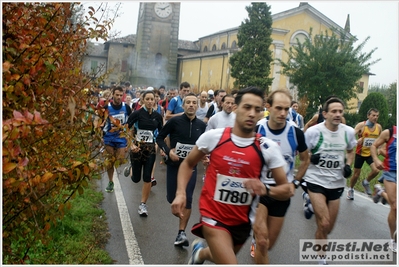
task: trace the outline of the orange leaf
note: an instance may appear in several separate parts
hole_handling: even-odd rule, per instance
[[[18,74],[13,74],[11,77],[12,80],[18,80],[20,77],[20,75]]]
[[[38,136],[36,137],[41,137],[43,134],[43,130],[41,128],[37,127],[34,128],[35,134],[36,135]]]
[[[45,183],[53,177],[53,174],[49,172],[46,173],[42,176],[41,181],[43,183]]]
[[[3,182],[3,187],[7,188],[11,185],[16,181],[15,178],[8,178],[4,181]]]
[[[18,164],[9,162],[3,165],[3,173],[8,173],[10,172],[18,166],[16,165]]]
[[[88,166],[86,164],[84,167],[84,174],[87,176],[89,174],[90,170]]]
[[[44,229],[46,231],[48,231],[49,230],[51,226],[50,227],[50,223],[46,223]]]
[[[89,164],[90,168],[95,169],[97,166],[95,163],[91,162]]]
[[[73,169],[78,166],[82,164],[81,162],[77,161],[75,161],[72,166],[71,168]]]
[[[3,72],[9,72],[10,67],[14,66],[8,61],[5,61],[3,64]]]
[[[23,82],[24,84],[29,86],[31,83],[31,79],[29,77],[25,76],[24,75]]]

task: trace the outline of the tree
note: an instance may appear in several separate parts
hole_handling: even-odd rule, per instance
[[[388,124],[388,106],[387,102],[385,98],[381,93],[374,92],[369,94],[367,94],[369,95],[365,98],[360,107],[358,115],[358,120],[361,121],[365,120],[367,117],[367,112],[368,112],[370,108],[375,108],[379,110],[379,114],[378,123],[380,123],[383,129],[387,128]]]
[[[231,65],[231,76],[235,79],[234,86],[237,88],[244,88],[250,86],[255,86],[263,90],[267,93],[268,88],[272,82],[272,78],[269,77],[270,73],[270,65],[273,60],[272,57],[272,53],[269,49],[272,42],[271,34],[272,32],[272,19],[270,10],[270,6],[263,2],[251,3],[251,5],[246,7],[248,14],[248,18],[239,26],[237,37],[238,41],[237,45],[241,50],[233,54],[229,61]]]
[[[397,82],[394,82],[388,85],[373,85],[369,86],[368,94],[369,92],[369,94],[373,92],[378,92],[384,95],[385,99],[387,100],[388,106],[388,113],[391,114],[390,119],[392,122],[396,122],[396,117],[397,105],[396,107],[397,99]]]
[[[385,98],[387,102],[388,106],[388,121],[386,127],[388,128],[392,126],[393,125],[397,125],[397,82],[394,82],[388,85],[373,85],[369,86],[368,94],[372,93],[377,92],[382,94]]]
[[[360,45],[354,47],[355,38],[347,38],[345,33],[335,34],[333,28],[330,36],[327,31],[323,34],[312,36],[312,29],[310,29],[310,37],[302,43],[297,39],[296,45],[284,50],[288,55],[287,61],[278,60],[282,67],[281,73],[289,77],[290,83],[298,87],[298,93],[299,99],[306,95],[309,102],[309,106],[307,113],[313,115],[328,96],[334,95],[340,98],[345,102],[357,96],[355,87],[359,89],[358,82],[362,75],[368,72],[371,66],[381,59],[369,62],[376,48],[368,53],[362,53],[362,49],[370,37],[366,38]]]
[[[75,3],[55,3],[51,2],[37,3],[3,3],[3,118],[2,138],[3,142],[2,172],[3,183],[3,263],[26,263],[29,259],[29,253],[35,251],[35,245],[48,243],[47,231],[62,218],[64,211],[70,205],[68,201],[78,193],[82,194],[90,179],[108,164],[107,157],[104,162],[99,162],[95,150],[90,144],[94,140],[100,140],[100,128],[95,129],[96,134],[93,138],[90,133],[92,129],[91,118],[87,103],[91,79],[82,72],[82,59],[85,53],[86,43],[90,38],[106,40],[108,28],[112,26],[113,18],[108,18],[100,21],[94,16],[103,11],[92,8],[78,21],[75,16],[79,10],[79,5]],[[89,113],[89,120],[84,118]],[[88,27],[92,21],[94,26]]]

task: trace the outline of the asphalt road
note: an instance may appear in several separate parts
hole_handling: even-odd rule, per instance
[[[166,199],[166,167],[159,164],[159,158],[157,158],[157,166],[155,176],[158,184],[153,187],[147,204],[149,217],[140,217],[137,211],[140,203],[142,183],[134,184],[130,178],[123,175],[123,169],[126,165],[121,166],[118,170],[118,179],[115,179],[115,191],[111,193],[104,192],[108,182],[108,178],[105,173],[99,183],[99,187],[104,193],[104,199],[102,206],[106,213],[111,238],[105,247],[117,265],[136,264],[187,264],[191,251],[191,247],[181,248],[173,246],[178,230],[178,219],[170,213],[170,205]],[[389,205],[374,204],[372,200],[361,193],[355,193],[355,201],[346,200],[346,189],[341,199],[340,211],[333,232],[329,235],[329,239],[346,239],[350,240],[359,239],[389,239],[387,220]],[[307,262],[299,260],[299,239],[313,239],[316,226],[314,216],[310,220],[304,219],[302,207],[302,189],[299,188],[294,196],[286,216],[284,225],[278,240],[273,249],[269,252],[270,264],[317,265],[317,262]],[[196,238],[190,231],[192,225],[199,221],[198,200],[202,184],[203,167],[199,163],[198,176],[194,197],[192,214],[186,231],[190,244]],[[349,265],[353,264],[360,265],[397,265],[396,254],[393,254],[394,260],[386,262],[352,261],[327,262],[331,264]],[[238,255],[238,264],[255,264],[249,254],[250,248],[250,237]],[[213,264],[208,261],[204,264]]]

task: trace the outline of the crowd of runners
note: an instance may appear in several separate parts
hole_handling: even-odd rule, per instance
[[[174,244],[178,246],[190,246],[186,233],[193,203],[198,202],[201,218],[190,231],[199,238],[192,242],[192,253],[189,264],[200,264],[209,261],[220,264],[237,264],[236,255],[248,238],[252,238],[250,252],[256,263],[269,264],[268,252],[278,239],[291,198],[299,187],[301,189],[305,219],[315,218],[317,226],[314,239],[326,241],[334,227],[346,181],[350,179],[347,197],[347,201],[354,201],[354,188],[365,161],[371,170],[361,184],[375,203],[389,203],[388,226],[391,234],[390,248],[396,253],[396,125],[384,130],[378,122],[379,111],[373,108],[368,111],[366,120],[360,122],[353,128],[345,124],[344,113],[345,102],[334,96],[328,97],[315,115],[305,124],[303,116],[297,112],[298,104],[287,89],[274,90],[266,97],[256,86],[229,92],[222,90],[210,90],[194,94],[189,83],[183,81],[178,88],[166,91],[164,86],[133,90],[129,83],[110,88],[94,96],[97,108],[108,109],[108,116],[102,125],[105,150],[117,159],[125,158],[127,152],[130,162],[124,171],[125,176],[130,176],[134,184],[143,180],[141,199],[137,214],[144,217],[149,215],[147,204],[151,188],[157,184],[154,175],[157,154],[163,157],[162,163],[166,164],[167,200],[171,205],[172,213],[179,218],[178,232]],[[127,124],[134,137],[133,144],[128,148],[126,138],[122,137],[113,122],[118,119],[122,125]],[[197,177],[197,167],[205,167],[204,181],[199,200],[193,198]],[[113,179],[114,165],[107,170],[109,181],[106,191],[113,192]],[[373,192],[369,183],[383,170]],[[320,260],[319,264],[326,264],[326,260]]]

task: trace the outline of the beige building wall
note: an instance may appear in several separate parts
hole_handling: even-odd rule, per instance
[[[359,81],[360,86],[364,87],[363,88],[363,91],[358,93],[357,96],[357,98],[354,98],[349,101],[348,100],[347,106],[348,112],[353,113],[357,113],[359,109],[361,104],[364,100],[366,97],[368,93],[369,81],[369,75],[365,73]]]
[[[198,86],[200,82],[200,77],[201,73],[200,68],[201,64],[197,64],[199,63],[197,59],[193,59],[191,60],[187,60],[182,63],[180,72],[181,74],[181,82],[186,81],[190,83],[192,89],[198,88]],[[194,92],[198,93],[198,90]],[[187,71],[183,71],[183,69],[185,70]]]
[[[200,38],[196,43],[200,47],[201,52],[195,55],[190,55],[180,59],[180,80],[190,82],[194,88],[199,88],[202,90],[223,88],[229,91],[234,88],[233,84],[235,79],[230,76],[230,68],[229,59],[238,48],[232,48],[233,42],[237,42],[238,27]],[[281,67],[278,63],[277,59],[288,60],[288,56],[284,51],[296,43],[296,38],[302,40],[309,37],[309,31],[312,27],[312,35],[325,34],[326,30],[331,36],[331,28],[342,28],[309,5],[304,5],[297,8],[273,15],[272,36],[273,41],[270,49],[275,60],[271,67],[270,77],[274,78],[271,88],[273,90],[283,87],[289,88],[292,87],[288,77],[279,74]],[[368,82],[368,75],[364,75],[359,82],[363,82],[364,91],[357,96],[361,102],[367,94]],[[353,107],[352,111],[356,111],[358,103],[358,99],[353,99],[347,105]],[[299,88],[294,87],[291,92],[296,101]],[[226,48],[221,50],[223,42],[226,44]],[[216,47],[216,51],[211,51],[214,44]]]

